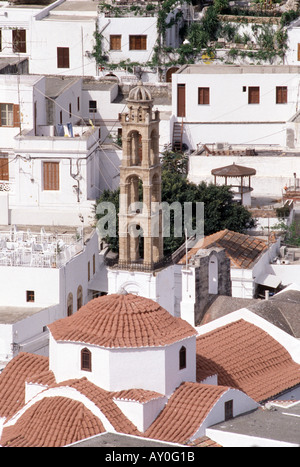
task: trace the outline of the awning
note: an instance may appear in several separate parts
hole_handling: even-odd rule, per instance
[[[280,284],[281,283],[281,279],[274,275],[270,274],[262,274],[264,275],[260,275],[255,281],[257,284],[269,287],[276,289]]]

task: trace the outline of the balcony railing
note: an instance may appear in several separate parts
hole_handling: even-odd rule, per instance
[[[42,230],[40,234],[34,234],[29,231],[26,232],[13,230],[5,232],[0,232],[0,266],[38,267],[45,268],[59,268],[64,265],[83,249],[82,237],[69,234],[49,234]]]
[[[0,180],[0,192],[5,192],[14,193],[15,185],[13,182],[4,180]]]

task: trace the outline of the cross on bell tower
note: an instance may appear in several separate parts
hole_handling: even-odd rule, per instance
[[[127,111],[121,114],[123,155],[120,170],[120,199],[119,222],[119,264],[128,265],[135,263],[142,263],[146,269],[152,269],[155,263],[162,259],[163,253],[161,200],[161,169],[159,157],[159,111],[153,111],[153,101],[150,93],[140,81],[137,86],[130,91],[127,101]]]

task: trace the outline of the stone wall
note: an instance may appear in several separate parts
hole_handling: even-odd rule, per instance
[[[218,248],[212,248],[208,250],[203,250],[203,256],[197,256],[195,259],[195,294],[196,298],[195,303],[195,324],[196,326],[200,324],[208,307],[218,295],[222,295],[231,296],[230,262],[229,258],[226,257],[225,250]],[[209,293],[209,283],[210,279],[209,274],[209,264],[212,255],[216,256],[218,263],[218,294],[213,294]]]

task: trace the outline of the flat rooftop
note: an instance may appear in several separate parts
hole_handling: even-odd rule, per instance
[[[87,12],[87,11],[96,12],[98,11],[98,2],[91,0],[66,0],[55,8],[55,11],[73,11],[78,12],[82,11]]]
[[[0,324],[13,324],[25,319],[39,312],[44,309],[49,308],[48,306],[46,307],[26,307],[0,306]]]
[[[210,430],[221,431],[230,433],[243,435],[270,440],[280,441],[293,444],[300,447],[300,401],[292,403],[282,401],[277,404],[273,403],[269,405],[267,403],[264,408],[260,408],[252,412],[218,424],[210,427]],[[255,441],[252,446],[255,447]],[[212,436],[210,432],[208,436]]]
[[[272,66],[274,65],[210,65],[210,66],[203,64],[189,64],[181,67],[175,74],[278,74],[299,74],[300,70],[300,66],[288,65]]]

